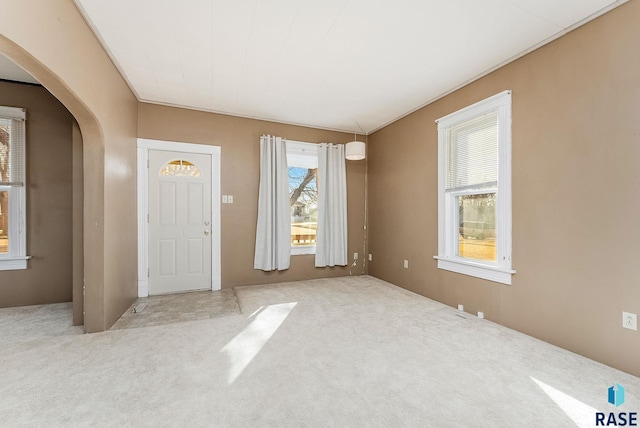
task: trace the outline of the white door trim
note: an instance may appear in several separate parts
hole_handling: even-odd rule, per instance
[[[182,152],[211,155],[212,220],[212,290],[221,290],[221,250],[220,245],[221,241],[220,218],[220,181],[221,147],[188,143],[156,140],[137,138],[137,178],[138,232],[138,297],[145,297],[149,296],[149,263],[148,244],[149,234],[148,221],[149,209],[148,204],[149,196],[148,169],[149,150],[158,150]]]

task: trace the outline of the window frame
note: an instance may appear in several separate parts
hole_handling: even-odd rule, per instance
[[[0,191],[7,191],[8,195],[9,209],[8,208],[9,224],[8,238],[9,240],[9,250],[7,254],[0,254],[0,271],[5,270],[22,270],[27,268],[27,261],[31,258],[26,253],[26,237],[27,233],[26,214],[26,184],[24,177],[21,184],[0,184]],[[10,142],[10,159],[9,161],[12,165],[16,162],[22,161],[22,165],[19,169],[26,172],[26,109],[13,107],[0,106],[0,118],[11,120],[21,120],[25,128],[19,133],[12,130]],[[23,137],[16,141],[14,139],[16,134]],[[11,153],[19,153],[23,156],[14,157]]]
[[[436,120],[438,131],[438,255],[433,257],[437,260],[437,268],[509,285],[515,272],[512,268],[511,258],[512,254],[512,217],[511,184],[511,118],[512,92],[507,90]],[[498,119],[498,182],[492,185],[478,186],[471,189],[457,190],[446,190],[445,184],[447,171],[446,150],[450,128],[493,112],[497,113]],[[459,242],[459,209],[456,198],[461,195],[479,194],[496,193],[496,261],[485,261],[458,256]]]
[[[318,164],[318,145],[313,143],[289,140],[286,140],[287,160],[287,168],[294,167],[305,167],[314,166],[317,170]],[[302,255],[316,255],[316,244],[311,245],[297,246],[291,246],[291,256]],[[316,175],[316,184],[317,182],[317,173]]]

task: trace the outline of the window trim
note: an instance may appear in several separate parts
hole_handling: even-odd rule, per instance
[[[22,270],[27,269],[27,262],[31,257],[26,255],[26,237],[27,233],[26,214],[26,181],[20,184],[12,185],[0,185],[0,191],[7,191],[9,200],[9,231],[8,236],[10,245],[9,246],[9,253],[0,255],[0,271],[9,270]],[[20,134],[24,137],[19,141],[15,141],[11,140],[10,143],[13,147],[12,152],[16,152],[24,154],[26,150],[26,109],[13,107],[0,106],[0,118],[12,120],[22,120],[24,128]],[[26,156],[22,156],[23,162],[22,171],[26,171]],[[15,145],[18,145],[17,150]]]
[[[308,167],[314,164],[316,169],[318,165],[318,144],[291,140],[286,140],[287,156],[287,167]],[[305,255],[316,255],[316,244],[311,245],[297,246],[291,246],[290,256]],[[290,159],[302,159],[299,165],[290,163]],[[315,164],[312,162],[304,161],[304,158],[308,158],[311,157],[315,157]]]
[[[436,120],[438,128],[438,255],[433,258],[437,260],[437,268],[509,285],[511,285],[512,275],[516,273],[511,264],[512,244],[511,161],[511,91],[507,90]],[[496,262],[483,261],[457,256],[457,239],[456,226],[458,216],[454,206],[455,198],[460,192],[447,192],[445,189],[447,129],[491,112],[498,113],[498,171],[499,183],[493,187],[487,187],[486,192],[496,192]],[[478,193],[486,189],[479,188]]]

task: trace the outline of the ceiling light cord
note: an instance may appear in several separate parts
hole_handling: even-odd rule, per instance
[[[368,144],[368,133],[364,131],[357,121],[354,121],[365,137],[365,142],[363,143],[365,152],[362,153],[365,162],[364,181],[364,207],[363,230],[363,234],[362,255],[360,258],[362,261],[362,266],[360,275],[364,275],[366,270],[368,257],[367,250],[367,246],[368,232],[367,228],[368,216],[368,157],[366,153],[366,149]],[[357,265],[358,260],[355,258],[349,266],[349,276],[353,275],[353,270]],[[357,141],[357,136],[354,130],[354,141]]]
[[[364,187],[364,210],[363,233],[363,249],[362,266],[361,275],[365,275],[365,268],[368,260],[367,247],[368,231],[367,229],[368,217],[368,154],[365,157]],[[365,146],[368,152],[368,134],[365,133]]]
[[[365,153],[364,189],[364,207],[363,230],[363,241],[362,264],[361,275],[364,275],[366,269],[368,257],[367,250],[367,246],[368,232],[367,228],[368,216],[368,153]],[[368,151],[368,133],[364,131],[357,121],[354,121],[360,130],[365,136],[365,150]],[[354,131],[354,139],[356,133]]]
[[[363,230],[363,241],[362,262],[361,275],[364,275],[366,270],[368,258],[367,249],[368,232],[367,228],[368,222],[368,153],[365,154],[364,189],[364,207]],[[360,130],[365,136],[365,150],[368,152],[368,133],[364,131],[357,121],[354,121]]]

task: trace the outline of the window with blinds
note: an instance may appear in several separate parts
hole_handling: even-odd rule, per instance
[[[0,185],[9,186],[20,186],[24,185],[25,163],[24,143],[25,139],[25,124],[26,114],[24,109],[5,107],[0,107]]]
[[[291,255],[315,254],[318,217],[318,192],[317,185],[318,149],[317,144],[287,140],[287,153],[288,175],[291,216]]]
[[[446,189],[460,189],[489,186],[496,186],[498,178],[498,119],[496,111],[453,127],[447,130],[446,153]]]
[[[511,267],[511,186],[510,182],[511,132],[511,91],[506,91],[444,117],[438,120],[439,159],[438,224],[439,229],[438,268],[510,284],[512,272]]]
[[[26,156],[25,151],[26,131],[25,127],[26,115],[25,109],[0,106],[0,270],[26,269],[26,194],[25,187]]]

